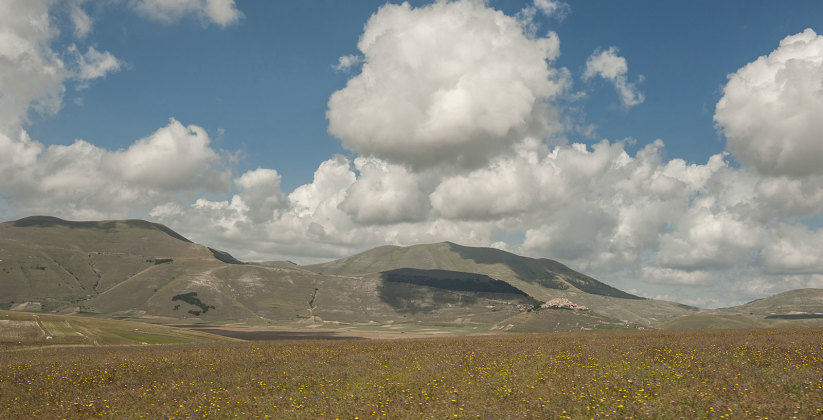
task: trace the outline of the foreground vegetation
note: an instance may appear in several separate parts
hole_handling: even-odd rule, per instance
[[[823,416],[823,329],[784,330],[666,331],[565,333],[384,341],[303,341],[229,344],[62,348],[8,351],[0,353],[0,418],[77,418],[92,417],[125,418],[253,417],[292,418],[477,418],[807,418]]]

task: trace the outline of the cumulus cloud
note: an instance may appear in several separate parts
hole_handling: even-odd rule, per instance
[[[252,223],[261,223],[270,220],[275,217],[277,211],[287,205],[287,200],[280,188],[281,177],[276,170],[263,168],[257,168],[256,170],[248,171],[233,182],[242,190],[239,195]]]
[[[628,108],[642,103],[645,99],[644,94],[638,90],[637,86],[633,83],[628,82],[626,75],[628,71],[628,67],[625,58],[617,55],[618,51],[616,47],[609,47],[608,49],[595,51],[587,60],[583,77],[585,81],[595,77],[600,77],[609,81],[613,84],[620,97],[622,105]],[[638,81],[642,81],[642,77]]]
[[[19,124],[26,122],[29,108],[44,114],[51,114],[60,110],[65,89],[63,82],[69,75],[62,60],[49,46],[52,39],[57,35],[57,31],[50,25],[49,10],[50,2],[33,0],[11,0],[0,2],[0,70],[0,129],[16,137]]]
[[[210,146],[210,139],[203,129],[193,125],[185,126],[172,118],[169,124],[146,138],[139,140],[125,150],[111,151],[100,148],[80,139],[71,144],[46,146],[30,139],[24,134],[19,140],[0,136],[0,150],[10,152],[16,159],[0,161],[0,171],[4,176],[0,183],[18,212],[52,214],[68,217],[113,216],[128,216],[133,209],[150,208],[155,204],[166,202],[178,193],[189,191],[228,191],[231,172],[222,168],[222,159]]]
[[[821,250],[823,246],[823,230],[814,231],[805,226],[799,225],[783,225],[774,239],[767,244],[761,251],[767,273],[772,274],[818,274],[823,273],[823,254]]]
[[[236,8],[235,0],[131,0],[129,3],[137,12],[150,19],[166,23],[174,23],[189,15],[195,16],[204,22],[213,23],[224,28],[237,22],[245,16]]]
[[[403,166],[390,164],[375,158],[360,158],[354,160],[354,165],[359,174],[358,180],[348,188],[347,196],[341,204],[341,208],[349,214],[357,222],[363,224],[385,224],[420,221],[425,218],[427,209],[426,202],[426,197],[421,190],[422,185],[418,175],[411,172]]]
[[[219,162],[219,156],[210,146],[211,140],[204,129],[195,125],[185,126],[178,121],[172,118],[167,126],[160,128],[151,135],[137,141],[125,150],[107,153],[104,163],[108,171],[116,173],[124,180],[164,190],[181,190],[201,187],[218,189],[225,188],[228,182],[224,174],[215,167]]]
[[[766,56],[762,56],[728,76],[728,81],[723,89],[723,96],[716,105],[714,121],[727,139],[727,147],[741,163],[752,167],[765,175],[798,177],[812,175],[823,175],[823,167],[818,160],[823,154],[823,143],[820,136],[823,128],[823,75],[823,36],[819,36],[810,28],[800,33],[789,36],[780,41],[778,48]]]
[[[559,40],[553,32],[543,39],[526,36],[517,20],[485,6],[483,2],[463,0],[451,2],[439,2],[420,8],[412,8],[408,3],[383,6],[368,22],[358,44],[363,60],[361,72],[349,80],[346,87],[332,94],[328,103],[329,132],[342,140],[344,146],[365,156],[374,156],[394,163],[405,164],[418,168],[445,164],[475,168],[528,135],[543,136],[557,124],[547,102],[564,90],[568,83],[567,71],[551,68],[548,63],[559,54]]]
[[[663,266],[682,269],[713,268],[729,268],[743,261],[747,257],[746,252],[753,249],[759,244],[759,229],[732,212],[713,211],[709,206],[696,204],[683,216],[676,231],[662,235],[658,256],[658,260]]]

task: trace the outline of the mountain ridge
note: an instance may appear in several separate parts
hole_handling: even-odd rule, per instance
[[[643,298],[625,292],[547,258],[531,258],[492,248],[469,247],[449,242],[405,246],[386,245],[326,263],[301,266],[289,262],[245,263],[226,252],[192,242],[165,225],[139,220],[122,220],[73,222],[47,216],[35,216],[0,224],[0,309],[86,314],[172,324],[191,323],[303,326],[379,325],[394,330],[429,324],[433,329],[472,334],[505,331],[525,332],[590,329],[602,326],[687,328],[696,325],[729,326],[815,325],[817,313],[823,314],[823,297],[802,301],[786,297],[770,298],[726,310],[702,310],[677,303]],[[799,316],[795,311],[810,314],[800,321],[793,319]],[[797,296],[816,295],[811,291],[799,291]]]

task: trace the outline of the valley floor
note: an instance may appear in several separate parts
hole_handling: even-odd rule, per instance
[[[823,414],[823,328],[780,329],[558,333],[388,340],[320,340],[68,348],[47,348],[3,352],[0,361],[0,418],[187,418],[191,417],[240,418],[515,418],[813,418]]]

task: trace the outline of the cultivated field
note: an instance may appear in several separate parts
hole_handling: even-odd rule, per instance
[[[334,341],[288,341],[244,343],[25,349],[0,352],[0,418],[36,417],[41,418],[186,418],[190,417],[241,418],[528,418],[769,418],[779,419],[823,417],[823,329],[801,329],[555,333],[550,334],[396,340]]]

